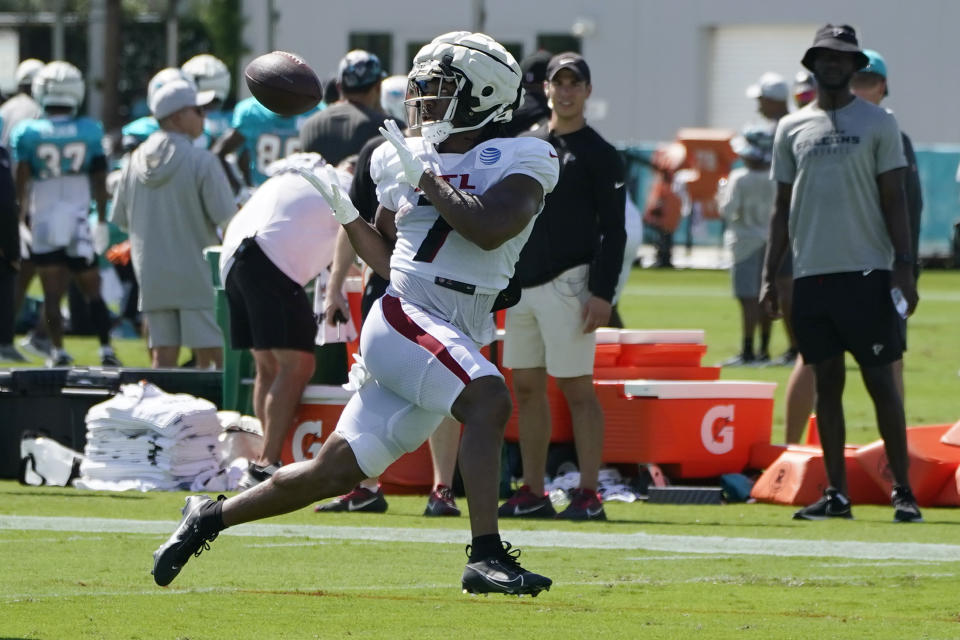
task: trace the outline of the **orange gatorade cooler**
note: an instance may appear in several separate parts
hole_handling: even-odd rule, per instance
[[[288,432],[282,449],[281,458],[284,464],[288,464],[314,458],[323,442],[335,428],[341,413],[352,393],[334,385],[308,385],[305,389],[291,428]]]
[[[621,349],[620,340],[620,330],[615,328],[598,328],[595,333],[595,357],[594,368],[600,368],[611,367],[616,365],[619,358]]]
[[[703,330],[620,330],[620,353],[616,366],[656,366],[673,367],[680,366],[699,367],[706,350]]]
[[[630,381],[596,381],[595,387],[605,414],[604,461],[614,463],[655,463],[663,467],[670,477],[699,478],[741,471],[748,466],[752,445],[770,441],[775,383],[744,381],[713,381],[634,380]]]
[[[327,385],[308,385],[303,394],[292,428],[288,431],[283,447],[281,457],[284,465],[314,458],[325,440],[334,430],[341,414],[352,393],[339,386]],[[416,450],[403,456],[389,466],[381,476],[384,491],[388,493],[427,493],[432,485],[432,464],[428,441]]]

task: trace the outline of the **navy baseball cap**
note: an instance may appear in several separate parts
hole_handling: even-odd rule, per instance
[[[337,76],[337,80],[342,89],[351,90],[364,89],[372,85],[386,76],[379,59],[374,53],[358,49],[349,52],[340,60]]]

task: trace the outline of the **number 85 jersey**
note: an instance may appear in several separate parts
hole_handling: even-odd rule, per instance
[[[376,149],[371,159],[371,176],[377,185],[377,194],[381,205],[396,212],[397,241],[390,262],[391,269],[432,280],[441,278],[470,286],[475,293],[492,294],[506,288],[514,272],[519,255],[532,230],[536,217],[532,218],[521,232],[493,250],[484,250],[452,229],[435,208],[419,190],[399,180],[402,170],[392,143],[386,142]],[[553,190],[558,180],[559,170],[557,155],[551,144],[536,138],[496,138],[482,142],[466,153],[439,153],[441,176],[453,186],[466,193],[480,195],[509,175],[518,174],[530,176],[541,184],[544,196]],[[419,156],[427,144],[421,137],[407,138],[407,145]],[[542,200],[537,214],[544,208]]]

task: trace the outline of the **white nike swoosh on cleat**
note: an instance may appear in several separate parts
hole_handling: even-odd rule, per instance
[[[349,501],[348,504],[348,511],[354,511],[359,510],[371,504],[378,498],[376,496],[362,502],[356,503]]]
[[[588,517],[592,518],[597,516],[603,512],[603,508],[599,506],[599,508],[592,510],[588,508],[586,511]]]
[[[530,508],[524,508],[518,505],[515,506],[514,511],[514,516],[519,516],[531,514],[541,510],[545,507],[545,504],[543,504]]]

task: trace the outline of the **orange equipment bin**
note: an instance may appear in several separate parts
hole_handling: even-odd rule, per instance
[[[325,439],[332,433],[343,410],[352,393],[338,386],[328,385],[309,385],[305,390],[292,427],[288,432],[283,446],[281,458],[284,464],[310,459],[316,455]],[[386,493],[428,493],[433,480],[429,446],[426,442],[416,450],[403,456],[386,469],[380,479]]]
[[[692,200],[701,204],[705,218],[718,218],[719,214],[715,199],[719,181],[728,175],[733,163],[737,158],[729,143],[734,134],[731,130],[704,128],[683,128],[678,131],[677,139],[686,148],[686,161],[684,166],[698,171],[699,177],[686,185],[688,195]]]
[[[603,461],[613,463],[655,463],[663,467],[669,476],[680,478],[699,478],[740,471],[747,467],[752,445],[770,441],[775,383],[744,381],[677,381],[634,380],[630,381],[596,381],[595,387],[605,414]]]

